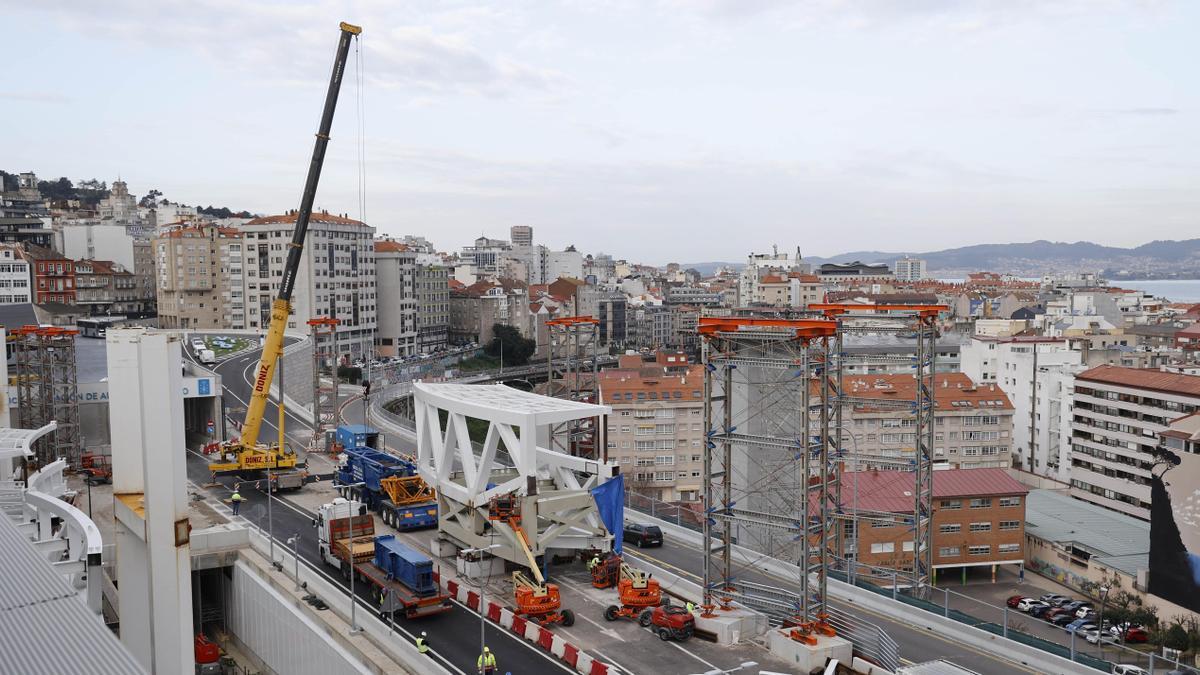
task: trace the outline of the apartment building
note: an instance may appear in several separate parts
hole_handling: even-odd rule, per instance
[[[1152,470],[1161,433],[1167,430],[1173,420],[1200,410],[1200,376],[1105,365],[1087,370],[1075,376],[1070,456],[1070,491],[1073,496],[1145,520],[1150,519]]]
[[[897,280],[902,281],[919,281],[927,277],[926,262],[924,259],[920,259],[905,257],[894,262],[894,275]]]
[[[628,489],[662,501],[696,501],[699,497],[702,485],[703,423],[703,372],[701,366],[688,364],[685,356],[677,353],[661,353],[650,363],[635,355],[621,356],[617,367],[603,370],[599,375],[600,401],[612,407],[607,430],[607,458],[619,464]]]
[[[931,542],[933,549],[933,581],[951,574],[960,574],[964,581],[973,568],[984,568],[994,577],[998,565],[1022,566],[1024,559],[1024,530],[1027,489],[1000,468],[939,470],[934,474]],[[854,520],[841,520],[844,556],[870,566],[907,572],[913,569],[914,547],[912,520],[914,509],[914,475],[907,471],[863,471],[843,473],[842,496],[847,509],[860,515],[856,533]]]
[[[389,240],[376,240],[374,244],[376,263],[376,286],[379,298],[378,309],[378,328],[376,344],[378,354],[385,357],[410,356],[420,353],[418,337],[417,262],[418,253],[402,243]]]
[[[935,402],[934,460],[936,464],[962,469],[1010,467],[1014,408],[1005,392],[993,384],[979,385],[962,373],[939,373],[934,376]],[[843,412],[847,448],[862,458],[862,464],[869,468],[895,468],[909,465],[915,455],[915,419],[910,408],[901,403],[915,401],[916,383],[914,375],[888,375],[844,376],[845,394],[857,400]]]
[[[140,313],[145,310],[139,289],[137,280],[132,273],[116,262],[99,260],[83,260],[75,262],[76,304],[90,315],[103,315]]]
[[[39,304],[50,302],[56,302],[71,305],[75,304],[76,298],[74,261],[50,249],[38,246],[28,245],[21,254],[30,267],[33,301]]]
[[[308,320],[315,317],[338,318],[337,341],[339,351],[357,356],[372,352],[374,336],[377,326],[377,301],[374,228],[343,215],[318,212],[312,214],[291,301],[292,310],[287,329],[303,333],[309,332]],[[248,329],[265,329],[269,324],[271,307],[277,295],[298,213],[291,211],[284,214],[252,219],[240,227],[243,239],[243,266],[245,270],[246,325]]]
[[[21,255],[22,249],[19,245],[0,244],[0,305],[7,304],[23,304],[32,302],[30,264]]]
[[[205,223],[163,229],[150,243],[156,257],[157,279],[156,285],[159,325],[164,328],[207,329],[244,329],[248,327],[245,299],[245,278],[243,260],[243,239],[239,230]]]
[[[530,306],[528,292],[524,282],[501,278],[494,282],[481,281],[464,288],[451,290],[449,300],[449,339],[452,344],[464,344],[471,342],[486,344],[492,340],[494,334],[493,327],[498,324],[516,327],[525,338],[530,336]]]
[[[810,304],[824,302],[824,286],[819,277],[811,274],[790,273],[786,275],[766,275],[760,278],[756,287],[755,296],[755,303],[784,308],[803,308]]]
[[[449,341],[449,291],[450,269],[444,266],[427,264],[418,266],[416,274],[418,348],[422,354],[447,348]]]

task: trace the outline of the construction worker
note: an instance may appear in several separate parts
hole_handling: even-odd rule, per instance
[[[587,566],[587,570],[590,571],[594,570],[600,563],[600,558],[599,553],[597,553],[588,561]]]
[[[239,485],[235,485],[233,493],[231,497],[232,512],[234,516],[238,515],[243,498],[240,494],[239,489]]]
[[[489,648],[485,646],[483,652],[477,660],[477,666],[478,670],[481,675],[494,675],[496,668],[496,657],[491,653]]]
[[[690,614],[695,614],[696,607],[693,602],[689,601],[686,604],[686,611]]]
[[[428,653],[430,649],[427,639],[427,634],[423,630],[421,634],[415,641],[415,643],[419,653],[424,654]]]

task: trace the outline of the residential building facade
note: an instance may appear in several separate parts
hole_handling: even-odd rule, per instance
[[[1024,536],[1026,488],[1000,468],[938,470],[934,475],[931,526],[931,537],[934,582],[949,575],[959,575],[965,580],[972,568],[982,568],[994,578],[997,565],[1012,565],[1018,569],[1024,562]],[[912,573],[915,550],[912,525],[914,477],[910,471],[864,471],[842,473],[842,500],[858,517],[852,520],[839,520],[842,528],[843,555],[870,567]],[[868,570],[858,572],[869,579]]]
[[[76,300],[74,261],[50,249],[28,245],[22,255],[30,266],[33,300],[37,304],[52,302],[74,305]]]
[[[619,464],[628,489],[662,501],[695,501],[699,499],[703,482],[703,375],[701,366],[688,365],[685,357],[670,353],[647,363],[639,356],[621,356],[618,367],[603,370],[599,375],[600,400],[612,408],[607,430],[607,459]]]
[[[1145,520],[1150,519],[1152,470],[1156,460],[1155,451],[1160,441],[1159,435],[1168,429],[1171,421],[1200,409],[1200,376],[1105,365],[1087,370],[1075,376],[1070,461],[1070,491],[1073,496]]]
[[[33,295],[31,285],[30,263],[21,256],[22,250],[20,246],[9,244],[0,244],[0,305],[9,304],[23,304],[33,302]]]
[[[376,284],[379,298],[378,309],[378,331],[376,337],[377,355],[385,357],[405,357],[420,354],[418,335],[417,264],[417,252],[398,242],[387,240],[375,240]]]
[[[899,281],[919,281],[925,279],[927,276],[925,260],[906,257],[898,260],[894,264],[894,277]]]
[[[450,309],[449,339],[451,344],[465,344],[471,342],[482,345],[491,341],[494,335],[494,326],[498,324],[516,327],[524,337],[529,338],[530,322],[530,306],[527,289],[522,281],[501,279],[495,282],[481,281],[464,288],[450,291],[449,305]]]
[[[248,314],[245,296],[245,273],[242,235],[238,230],[204,223],[161,230],[151,242],[157,268],[157,302],[160,327],[191,329],[248,329]]]
[[[446,348],[449,343],[449,325],[450,321],[449,292],[450,269],[441,265],[424,264],[417,267],[416,274],[417,318],[418,347],[421,353],[428,353]]]
[[[934,464],[956,468],[1005,468],[1010,467],[1014,408],[1005,392],[994,385],[978,385],[963,373],[939,373],[934,375],[935,399]],[[894,469],[911,465],[915,455],[915,418],[910,409],[897,403],[915,401],[916,383],[913,374],[844,376],[845,394],[857,401],[843,412],[847,446],[867,468]]]

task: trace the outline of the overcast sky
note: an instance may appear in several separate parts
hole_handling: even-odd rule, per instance
[[[361,24],[368,221],[385,234],[422,234],[444,249],[456,249],[481,233],[505,238],[512,224],[532,224],[537,241],[655,263],[736,260],[774,244],[820,256],[851,250],[931,250],[967,244],[1048,239],[1134,245],[1150,240],[1200,236],[1199,2],[867,0],[663,0],[528,2],[173,0],[0,1],[0,39],[6,55],[0,87],[0,169],[37,171],[43,178],[125,178],[139,196],[154,187],[176,201],[276,213],[297,206],[341,19]],[[356,68],[353,52],[317,202],[329,210],[358,215]]]

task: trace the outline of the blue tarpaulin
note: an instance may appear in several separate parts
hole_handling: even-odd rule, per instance
[[[590,491],[596,502],[601,519],[607,530],[614,535],[613,550],[618,554],[622,553],[623,533],[624,486],[623,474],[619,474],[615,477]]]

